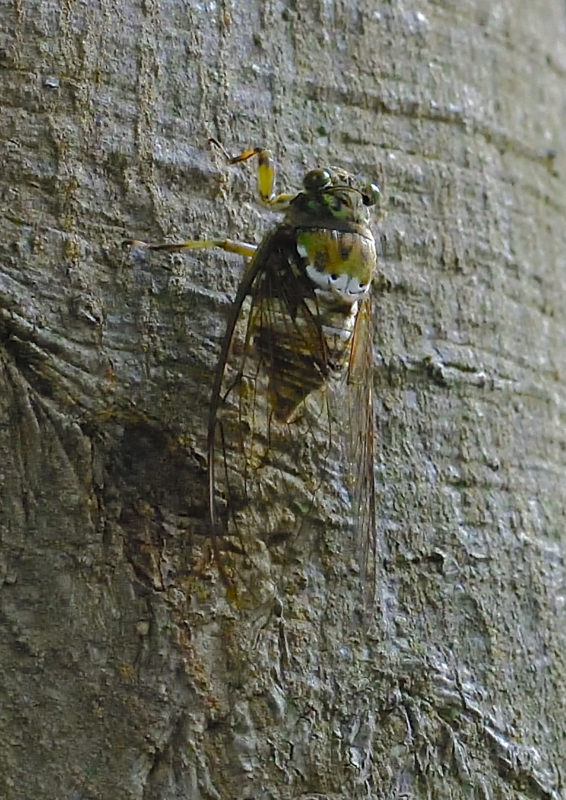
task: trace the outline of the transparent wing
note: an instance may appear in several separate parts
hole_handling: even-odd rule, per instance
[[[373,321],[371,297],[368,297],[360,306],[356,319],[348,368],[348,398],[349,424],[348,451],[353,487],[354,516],[356,528],[356,538],[362,570],[362,576],[366,582],[366,593],[375,592],[377,560],[376,556],[377,542],[376,498],[374,469],[375,449],[375,422],[373,398]]]

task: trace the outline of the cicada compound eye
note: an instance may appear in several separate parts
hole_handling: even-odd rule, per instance
[[[316,169],[308,172],[303,179],[303,185],[307,191],[319,191],[324,189],[331,184],[331,175],[329,171],[325,169]]]
[[[380,200],[381,192],[379,186],[376,184],[371,184],[364,188],[361,193],[362,194],[363,202],[365,206],[372,206],[378,204]]]

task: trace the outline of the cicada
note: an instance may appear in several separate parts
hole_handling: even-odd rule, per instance
[[[275,192],[275,169],[271,151],[259,147],[231,158],[216,140],[212,140],[232,165],[257,157],[258,195],[265,206],[284,215],[281,221],[266,234],[259,246],[227,239],[191,240],[173,244],[142,245],[151,249],[171,252],[187,248],[219,248],[242,255],[248,262],[229,315],[212,390],[208,422],[208,522],[218,558],[226,552],[243,556],[250,562],[265,561],[265,553],[299,530],[320,497],[331,497],[330,512],[340,515],[347,494],[362,562],[365,566],[375,538],[374,423],[372,396],[372,321],[370,289],[376,268],[376,246],[370,227],[369,208],[378,202],[380,191],[376,185],[362,186],[344,169],[337,167],[315,168],[304,175],[302,189],[295,194]],[[229,571],[223,556],[223,576]]]

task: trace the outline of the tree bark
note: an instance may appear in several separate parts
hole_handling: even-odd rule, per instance
[[[429,3],[418,9],[400,2],[311,2],[58,4],[32,0],[2,9],[0,344],[1,715],[0,794],[8,800],[27,798],[191,798],[554,798],[564,797],[566,716],[564,517],[566,327],[564,265],[566,8],[558,0],[537,4]],[[304,169],[333,163],[385,183],[386,216],[374,226],[382,258],[374,295],[376,314],[377,477],[379,530],[378,600],[360,619],[357,571],[348,551],[348,527],[322,517],[281,556],[277,596],[241,606],[231,603],[206,536],[206,410],[228,305],[242,271],[240,258],[209,252],[167,256],[123,250],[122,239],[167,240],[215,235],[257,241],[272,221],[253,201],[253,176],[243,167],[228,172],[206,145],[211,135],[231,149],[268,145],[279,159],[281,190],[298,189]]]

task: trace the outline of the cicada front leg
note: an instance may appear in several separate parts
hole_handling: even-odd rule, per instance
[[[254,157],[258,157],[257,180],[257,189],[261,202],[274,211],[281,211],[286,209],[295,195],[287,193],[275,194],[275,166],[273,156],[270,150],[262,148],[251,148],[234,157],[230,156],[220,142],[212,137],[209,141],[217,147],[230,165],[241,163]]]
[[[257,189],[261,202],[273,211],[284,211],[295,195],[287,193],[275,194],[275,166],[273,156],[270,150],[256,147],[248,149],[236,156],[230,156],[218,140],[212,138],[208,141],[219,149],[229,165],[234,165],[248,160],[254,157],[258,158],[257,179]],[[252,258],[257,249],[257,245],[228,239],[218,239],[188,240],[176,243],[152,244],[132,239],[123,241],[127,245],[156,251],[171,252],[177,252],[183,249],[209,249],[216,248],[243,256],[246,260]]]
[[[155,251],[173,252],[177,252],[183,249],[207,249],[218,248],[228,252],[235,253],[242,256],[247,259],[251,259],[257,250],[257,246],[253,244],[226,239],[187,240],[182,242],[174,243],[149,244],[139,240],[129,239],[131,240],[125,240],[124,244],[134,247],[139,247]]]

